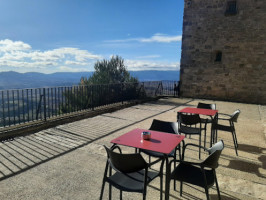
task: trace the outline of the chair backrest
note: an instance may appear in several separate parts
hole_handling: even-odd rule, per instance
[[[231,116],[230,120],[233,122],[237,122],[238,116],[239,118],[240,111],[238,108]]]
[[[188,125],[194,125],[202,122],[201,121],[201,120],[198,114],[188,115],[189,114],[178,113],[178,120],[181,124]]]
[[[218,161],[220,157],[221,153],[224,148],[224,144],[223,140],[221,140],[215,144],[210,148],[207,151],[209,152],[209,156],[202,162],[202,165],[205,167],[213,168],[214,169],[218,167]]]
[[[216,104],[208,104],[199,102],[197,106],[197,108],[201,108],[208,109],[216,110]]]
[[[161,120],[154,119],[152,123],[150,128],[148,129],[151,130],[165,132],[174,134],[178,134],[178,123],[174,122],[161,121]]]
[[[105,146],[104,146],[106,150],[111,167],[123,173],[129,173],[138,171],[147,167],[148,165],[146,161],[144,159],[139,153],[129,154],[123,154],[115,152]]]

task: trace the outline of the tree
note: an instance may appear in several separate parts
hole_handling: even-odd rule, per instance
[[[126,67],[124,64],[124,60],[120,57],[118,56],[114,56],[109,60],[107,60],[97,61],[94,66],[95,71],[92,76],[88,78],[82,77],[80,83],[81,85],[102,84],[110,84],[123,83],[134,82],[138,82],[137,78],[131,76]]]
[[[69,103],[67,105],[63,105],[61,111],[62,113],[86,109],[104,105],[122,101],[135,99],[139,97],[140,93],[139,84],[137,78],[131,76],[126,67],[122,58],[118,56],[113,56],[110,60],[106,60],[98,61],[94,64],[95,71],[91,77],[82,77],[80,81],[79,87],[73,87],[72,91],[64,94],[65,97]]]

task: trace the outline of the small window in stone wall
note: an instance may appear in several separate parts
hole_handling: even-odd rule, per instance
[[[237,13],[237,2],[235,1],[228,1],[227,4],[225,15],[228,16],[236,15]]]
[[[222,52],[220,51],[216,51],[215,54],[215,60],[213,61],[217,62],[221,62],[222,60]]]
[[[187,0],[186,5],[188,8],[191,7],[192,2],[190,1],[192,0]]]

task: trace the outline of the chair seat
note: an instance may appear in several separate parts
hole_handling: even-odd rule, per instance
[[[191,135],[195,134],[199,135],[201,133],[200,128],[189,127],[185,126],[180,126],[179,131],[181,133],[187,134],[191,134]]]
[[[164,154],[162,153],[152,151],[143,149],[140,150],[140,151],[150,156],[152,156],[158,158],[163,158],[164,156]],[[168,157],[174,157],[175,149],[169,154],[168,153]]]
[[[142,184],[144,179],[144,174],[145,170],[140,170],[142,171],[131,173],[125,174],[118,172],[107,178],[108,183],[109,182],[115,187],[120,190],[131,192],[138,192],[142,193],[144,189]],[[151,182],[154,178],[156,178],[159,174],[158,172],[150,171],[148,171],[148,179],[147,183]]]
[[[205,186],[204,181],[204,177],[202,172],[200,168],[195,166],[182,163],[180,163],[171,174],[171,179],[173,179],[186,182],[191,184],[199,186],[204,188]],[[212,170],[210,170],[204,169],[206,175],[207,183],[207,187],[209,188],[214,185],[215,179],[214,175]]]
[[[206,118],[201,118],[201,122],[204,123],[212,123],[212,119]]]

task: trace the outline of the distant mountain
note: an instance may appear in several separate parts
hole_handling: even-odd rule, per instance
[[[148,70],[146,71],[130,71],[130,74],[135,77],[136,77],[141,81],[154,81],[167,80],[178,81],[179,79],[179,71],[160,71],[152,70]]]
[[[0,89],[11,89],[32,88],[44,87],[63,86],[69,86],[74,85],[79,83],[80,79],[83,76],[87,76],[85,77],[91,76],[92,72],[84,72],[70,73],[66,72],[49,74],[38,73],[34,72],[24,73],[19,73],[11,71],[9,72],[1,72],[0,75]]]
[[[94,72],[61,72],[50,74],[46,74],[33,72],[25,73],[19,73],[11,71],[9,72],[0,72],[0,89],[4,90],[5,89],[13,89],[32,88],[47,87],[62,86],[66,86],[77,85],[80,81],[80,77],[87,77],[91,76]],[[131,75],[138,78],[141,81],[148,81],[171,80],[179,80],[179,71],[156,71],[151,70],[147,71],[130,71]]]

